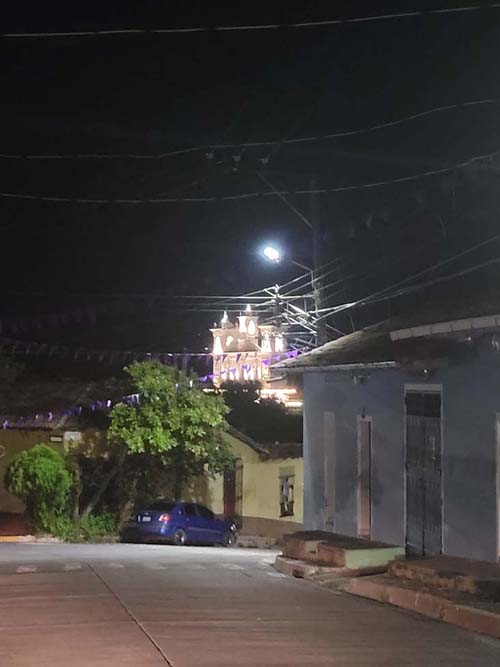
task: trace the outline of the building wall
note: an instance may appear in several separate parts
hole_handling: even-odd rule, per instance
[[[373,370],[364,384],[355,384],[352,375],[344,372],[306,373],[304,379],[304,522],[306,529],[331,528],[324,523],[325,478],[331,480],[335,510],[334,531],[350,535],[356,535],[357,494],[357,417],[363,414],[372,417],[372,539],[405,545],[405,432],[404,405],[405,385],[442,385],[442,425],[443,541],[444,553],[496,561],[498,524],[496,481],[496,416],[500,411],[500,355],[490,348],[482,347],[474,359],[437,371],[429,380],[395,369]],[[330,452],[325,470],[325,451]],[[334,413],[334,428],[329,427]]]
[[[5,473],[8,466],[15,457],[23,451],[29,449],[37,444],[46,444],[59,451],[67,450],[70,445],[74,445],[98,451],[99,445],[105,441],[105,435],[97,430],[71,431],[45,429],[35,430],[11,428],[7,429],[0,429],[0,512],[24,513],[24,504],[15,496],[11,494],[6,490],[4,482]]]
[[[243,494],[242,503],[244,531],[277,537],[286,532],[301,528],[303,515],[303,458],[291,459],[263,460],[255,450],[242,441],[228,433],[223,435],[228,443],[234,456],[242,461],[243,467]],[[24,506],[17,498],[6,491],[3,481],[6,468],[17,454],[39,443],[46,443],[58,449],[66,448],[70,441],[74,443],[78,442],[79,446],[97,451],[103,435],[96,431],[54,433],[48,430],[42,431],[8,429],[0,431],[0,447],[5,447],[5,453],[0,458],[0,512],[24,512]],[[192,480],[184,490],[184,499],[205,504],[218,514],[223,514],[223,475],[212,477],[207,475]],[[294,505],[294,516],[280,517],[280,473],[284,471],[295,474]],[[58,443],[49,442],[51,436],[61,437],[62,441]]]
[[[224,434],[234,456],[240,459],[243,465],[243,495],[242,504],[243,526],[246,532],[252,526],[255,531],[260,525],[253,519],[262,519],[260,530],[268,534],[273,531],[278,536],[286,531],[287,525],[291,531],[301,528],[303,517],[303,458],[268,460],[264,460],[248,445],[229,434]],[[292,470],[295,477],[294,500],[294,516],[280,517],[280,473],[291,474]],[[207,503],[215,513],[223,514],[223,478],[221,474],[208,480]],[[274,526],[272,522],[279,524]]]

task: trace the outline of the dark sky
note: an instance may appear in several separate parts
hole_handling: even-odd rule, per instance
[[[499,96],[500,11],[489,10],[309,29],[222,33],[0,40],[2,80],[0,154],[89,153],[156,153],[203,144],[281,139],[322,134],[391,120],[438,106]],[[300,220],[277,198],[267,198],[220,203],[126,205],[57,203],[0,198],[2,241],[0,317],[21,316],[96,303],[102,308],[96,326],[21,332],[26,339],[110,346],[156,346],[160,349],[200,349],[214,317],[211,313],[187,314],[125,298],[131,293],[206,294],[243,293],[292,278],[297,269],[265,266],[256,254],[263,240],[278,239],[290,254],[310,262],[310,238]],[[437,114],[387,130],[336,140],[269,148],[216,150],[210,161],[203,151],[157,160],[0,160],[2,192],[55,196],[114,199],[227,195],[266,189],[257,176],[261,158],[269,158],[265,173],[278,188],[307,188],[313,174],[319,186],[337,186],[396,178],[440,167],[500,149],[499,105],[486,105]],[[357,298],[498,231],[498,159],[470,169],[406,184],[318,197],[323,262],[339,255],[341,261],[339,277],[358,276],[332,300]],[[306,21],[417,9],[458,7],[469,3],[415,0],[400,2],[295,2],[239,3],[179,2],[79,3],[11,2],[2,22],[2,32],[35,32],[130,28],[153,28]],[[307,196],[294,196],[292,202],[308,215],[310,202]],[[112,292],[125,294],[117,309],[103,295]],[[378,262],[368,280],[360,278]],[[242,153],[235,171],[233,156]]]

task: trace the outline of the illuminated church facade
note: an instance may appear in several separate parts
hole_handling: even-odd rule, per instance
[[[292,353],[287,352],[286,340],[280,327],[273,324],[259,324],[259,318],[247,307],[245,313],[238,316],[235,322],[231,321],[225,312],[219,326],[211,329],[213,337],[213,383],[217,387],[226,382],[259,382],[261,386],[260,395],[264,398],[274,398],[294,408],[296,389],[287,386],[287,379],[275,373],[270,366]]]

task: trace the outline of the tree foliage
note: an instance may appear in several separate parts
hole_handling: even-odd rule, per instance
[[[23,451],[11,462],[6,472],[6,486],[9,491],[20,498],[25,504],[29,518],[43,529],[50,530],[55,518],[62,516],[66,510],[68,497],[72,483],[72,477],[66,467],[64,458],[52,448],[44,444],[38,444],[28,450]]]
[[[111,412],[111,421],[107,437],[112,442],[123,446],[127,454],[156,456],[161,463],[175,472],[176,482],[175,496],[180,497],[184,483],[191,477],[205,472],[214,473],[220,472],[230,464],[232,458],[220,435],[226,425],[224,416],[228,410],[221,396],[205,393],[197,384],[196,379],[157,362],[139,362],[126,369],[132,381],[135,393],[139,395],[139,401],[133,404],[123,403],[116,405]]]
[[[256,441],[265,444],[278,442],[285,443],[302,442],[302,436],[303,424],[302,415],[289,413],[283,404],[273,400],[259,398],[259,383],[241,383],[229,382],[222,385],[224,399],[229,409],[228,420],[230,424]]]

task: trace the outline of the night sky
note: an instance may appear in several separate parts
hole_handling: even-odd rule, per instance
[[[66,154],[70,153],[155,154],[199,145],[288,139],[374,125],[444,105],[499,97],[500,10],[488,10],[305,29],[37,39],[0,39],[2,66],[0,154]],[[290,255],[310,262],[310,237],[301,222],[278,198],[264,197],[230,202],[120,205],[60,203],[0,198],[2,241],[0,318],[25,317],[91,305],[98,309],[97,322],[20,331],[18,338],[120,349],[202,350],[216,313],[187,313],[153,299],[137,299],[133,294],[204,295],[240,294],[293,278],[297,268],[266,266],[258,256],[259,246],[268,239],[279,241]],[[488,104],[452,110],[379,131],[335,140],[273,147],[217,149],[209,160],[204,150],[156,160],[0,160],[1,192],[75,198],[128,199],[219,196],[266,190],[256,174],[265,158],[265,176],[280,189],[304,189],[314,176],[318,185],[333,187],[403,177],[500,150],[499,104]],[[326,282],[343,279],[342,291],[330,290],[330,303],[359,298],[498,232],[498,157],[465,170],[403,184],[318,196],[323,262],[339,256],[339,269]],[[307,2],[245,3],[245,9],[214,2],[107,2],[93,8],[91,3],[11,3],[3,11],[2,32],[42,32],[126,28],[155,28],[291,22],[371,15],[406,10],[465,6],[465,1]],[[498,243],[453,265],[454,271],[498,254]],[[468,279],[475,289],[493,288],[496,268]],[[289,198],[307,216],[311,197],[296,195]],[[448,291],[448,298],[458,299],[467,286],[458,279]],[[353,313],[356,327],[384,313]]]

